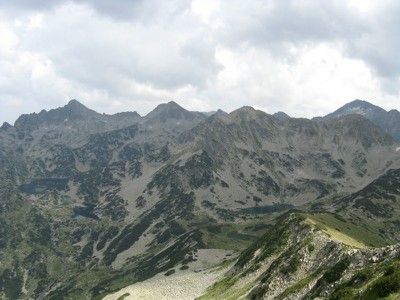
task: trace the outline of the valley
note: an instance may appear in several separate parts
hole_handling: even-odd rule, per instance
[[[99,114],[72,99],[65,107],[22,116],[11,126],[3,125],[0,130],[0,299],[131,299],[153,286],[157,296],[186,284],[199,289],[182,289],[189,299],[312,299],[374,299],[399,296],[400,287],[394,283],[400,274],[400,158],[398,132],[388,130],[382,119],[390,112],[390,128],[397,128],[399,111],[386,112],[364,101],[356,100],[333,114],[311,120],[275,116],[246,106],[227,114],[221,111],[211,115],[186,110],[174,102],[161,104],[144,117],[132,111],[113,115]],[[382,292],[380,286],[390,282],[388,291]]]

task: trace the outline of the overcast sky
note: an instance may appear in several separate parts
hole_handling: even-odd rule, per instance
[[[400,108],[400,1],[392,0],[307,0],[133,0],[51,0],[0,0],[0,123],[7,121],[12,124],[20,114],[52,109],[63,106],[72,98],[101,113],[113,113],[123,111],[136,111],[143,116],[160,103],[174,100],[188,110],[209,111],[220,108],[228,112],[247,104],[268,113],[283,111],[294,117],[310,117],[326,114],[355,99],[366,100],[387,110]]]

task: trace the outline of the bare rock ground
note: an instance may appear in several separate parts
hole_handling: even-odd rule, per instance
[[[136,283],[126,287],[115,293],[107,295],[103,300],[115,300],[119,299],[130,300],[192,300],[202,295],[208,287],[214,283],[227,271],[229,266],[222,268],[214,267],[233,254],[232,251],[217,249],[199,249],[197,253],[197,261],[190,263],[188,270],[181,270],[175,267],[176,273],[165,277],[165,272],[160,273],[145,281]],[[123,299],[119,297],[124,296]]]

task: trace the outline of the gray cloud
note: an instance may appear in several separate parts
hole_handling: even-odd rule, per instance
[[[224,13],[226,28],[220,35],[227,45],[234,48],[241,44],[252,47],[261,47],[265,48],[279,58],[288,59],[294,58],[290,51],[291,47],[295,47],[324,42],[339,42],[345,49],[344,54],[349,57],[362,60],[381,76],[385,78],[397,79],[400,74],[400,59],[397,54],[400,45],[400,41],[398,37],[400,25],[400,2],[392,0],[379,2],[378,8],[370,12],[364,13],[351,6],[348,1],[306,1],[285,0],[281,1],[257,1],[254,7],[242,1],[229,1],[226,6],[227,11]]]
[[[400,59],[398,55],[398,49],[400,49],[400,41],[399,37],[400,20],[399,16],[400,12],[400,1],[382,1],[378,9],[371,14],[368,19],[368,30],[353,40],[348,41],[348,55],[352,57],[360,58],[370,65],[378,74],[386,79],[393,78],[398,78],[400,75]]]
[[[302,45],[305,43],[315,43],[336,40],[348,40],[356,37],[366,30],[366,26],[362,21],[361,16],[354,10],[350,10],[345,1],[296,1],[292,0],[274,1],[256,1],[254,6],[249,6],[247,2],[237,1],[226,3],[228,11],[224,13],[224,20],[227,25],[227,29],[222,34],[221,38],[225,40],[233,47],[240,43],[256,47],[261,46],[273,51],[275,55],[288,55],[288,49],[292,46]]]
[[[11,1],[3,0],[0,3],[0,7],[11,11],[15,14],[22,13],[29,11],[44,11],[54,9],[61,5],[67,4],[86,5],[97,11],[97,12],[114,20],[125,21],[132,22],[130,21],[142,22],[148,24],[154,23],[154,21],[169,20],[174,17],[179,15],[190,7],[190,1],[178,0],[167,1],[149,0],[136,0],[132,1],[122,0],[116,0],[112,1],[104,0],[35,0],[15,0]]]
[[[59,5],[61,3],[66,2],[62,0],[56,0],[52,1],[42,0],[33,1],[27,0],[17,0],[11,1],[3,0],[1,1],[0,2],[0,7],[4,8],[15,13],[23,11],[39,11],[51,9],[55,6]]]
[[[297,116],[312,116],[313,108],[319,114],[328,108],[323,99],[335,108],[355,98],[363,98],[372,102],[398,105],[399,90],[400,60],[397,55],[400,44],[398,36],[400,3],[393,0],[374,2],[375,8],[365,12],[351,5],[351,1],[271,0],[256,0],[245,2],[237,0],[203,1],[173,0],[169,1],[81,0],[30,1],[26,0],[0,1],[0,90],[1,98],[0,121],[7,120],[14,114],[62,105],[70,98],[77,98],[91,107],[108,112],[142,109],[141,114],[145,113],[161,101],[176,100],[186,107],[201,110],[222,108],[229,111],[243,105],[253,105],[266,110],[284,110]]]
[[[147,27],[140,23],[115,23],[95,15],[91,17],[89,11],[82,9],[74,12],[77,8],[71,5],[68,9],[60,9],[52,16],[46,20],[46,27],[41,30],[31,34],[24,42],[24,47],[46,54],[56,65],[58,72],[67,78],[99,87],[109,86],[119,76],[134,78],[137,82],[146,83],[163,88],[176,88],[183,85],[189,85],[204,86],[206,79],[219,69],[214,59],[214,42],[205,40],[201,33],[197,34],[192,32],[189,28],[198,26],[189,17],[182,16],[170,22],[167,27],[153,26]],[[89,16],[93,19],[88,22]]]

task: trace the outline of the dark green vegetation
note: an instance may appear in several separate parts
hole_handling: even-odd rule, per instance
[[[285,295],[297,295],[301,289],[308,295],[354,296],[363,288],[363,295],[371,299],[395,292],[398,269],[394,259],[386,254],[374,266],[364,262],[368,253],[357,254],[364,265],[356,270],[353,263],[354,257],[345,252],[352,248],[379,247],[400,241],[400,157],[393,139],[378,127],[360,116],[346,116],[323,122],[289,118],[279,119],[246,106],[230,114],[207,117],[199,113],[186,111],[174,102],[161,105],[144,118],[133,112],[110,116],[99,114],[72,100],[66,107],[23,116],[12,126],[3,126],[0,134],[0,299],[100,299],[107,294],[135,282],[148,279],[158,273],[173,276],[173,272],[191,269],[200,248],[225,249],[235,257],[239,255],[228,275],[211,289],[205,298],[234,299],[245,293],[250,299],[272,294],[285,300]],[[373,269],[372,277],[364,277],[364,266]],[[309,267],[310,258],[319,263]],[[273,290],[276,285],[282,286],[280,291]]]
[[[365,299],[369,300],[376,299],[383,299],[387,297],[390,299],[396,299],[395,294],[398,298],[400,294],[400,255],[391,263],[379,264],[362,270],[353,275],[350,279],[345,281],[338,286],[329,298],[333,300],[356,299]],[[393,298],[389,297],[393,296]]]

